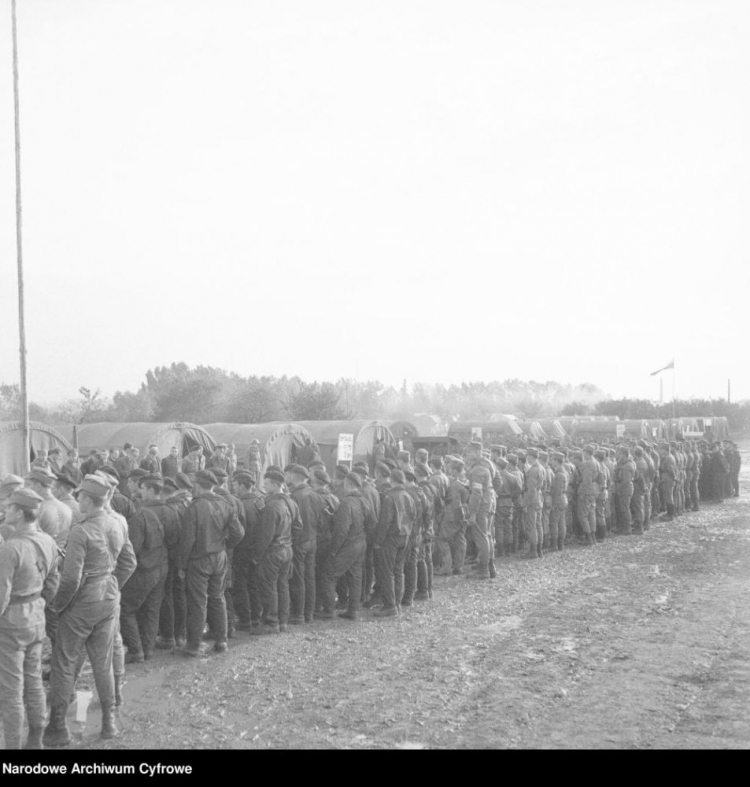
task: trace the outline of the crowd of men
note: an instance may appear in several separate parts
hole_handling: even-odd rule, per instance
[[[253,636],[272,635],[336,617],[355,623],[364,607],[383,620],[399,616],[401,609],[432,598],[434,574],[466,575],[474,580],[489,580],[497,576],[496,560],[514,555],[537,560],[577,542],[592,546],[612,535],[642,535],[659,516],[667,522],[704,503],[739,494],[740,455],[734,443],[636,443],[568,449],[557,442],[517,450],[473,440],[459,456],[428,456],[426,451],[399,452],[395,459],[379,455],[373,472],[366,462],[336,466],[333,479],[312,445],[296,455],[298,462],[285,467],[267,466],[261,478],[260,448],[256,443],[240,469],[232,446],[220,445],[208,459],[196,448],[180,461],[177,447],[161,460],[154,445],[143,459],[135,447],[93,452],[82,464],[74,449],[63,464],[58,452],[40,452],[26,477],[6,476],[0,483],[0,699],[6,748],[21,747],[25,711],[29,729],[26,748],[67,746],[71,739],[66,717],[85,658],[89,657],[102,710],[102,737],[117,736],[116,707],[121,703],[126,664],[144,662],[159,648],[190,658],[204,658],[208,641],[215,653],[227,652],[227,640],[244,631]],[[43,679],[42,644],[46,635],[52,646],[49,676],[49,719]]]

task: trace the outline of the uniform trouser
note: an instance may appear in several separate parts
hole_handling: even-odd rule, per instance
[[[723,502],[725,495],[725,491],[726,473],[715,474],[712,479],[712,496],[715,501],[719,502]]]
[[[642,530],[644,522],[644,494],[641,492],[634,491],[631,498],[630,509],[632,520],[632,526],[637,530]]]
[[[513,511],[512,522],[514,545],[516,549],[523,540],[524,532],[524,510],[523,506],[514,504]]]
[[[403,595],[404,567],[408,544],[408,536],[388,536],[376,552],[376,570],[385,608],[393,608]]]
[[[121,594],[120,630],[123,641],[130,653],[150,655],[153,651],[159,625],[159,615],[163,600],[168,567],[166,563],[150,569],[137,569],[124,585]]]
[[[449,542],[453,570],[463,571],[466,554],[467,545],[466,532],[467,525],[463,523],[452,537]]]
[[[233,586],[232,590],[235,609],[239,623],[246,625],[255,622],[259,622],[261,618],[261,605],[257,586],[256,567],[250,563],[250,557],[247,551],[239,551],[235,550],[233,561]]]
[[[607,495],[601,495],[600,493],[595,502],[595,510],[596,532],[604,534],[606,533],[606,511],[608,503],[608,499]]]
[[[724,492],[726,497],[730,497],[733,493],[733,489],[731,473],[727,473],[726,475]]]
[[[498,505],[495,517],[495,540],[498,545],[504,545],[509,548],[513,542],[513,510],[512,506],[502,506]]]
[[[667,478],[661,478],[659,485],[659,489],[661,500],[664,506],[668,508],[674,505],[673,491],[674,485],[674,480]]]
[[[553,545],[565,538],[566,532],[566,513],[567,505],[561,503],[553,504],[550,511],[550,540]]]
[[[311,618],[315,611],[316,595],[316,544],[314,540],[306,544],[302,544],[293,548],[293,567],[290,582],[290,618]]]
[[[289,617],[290,603],[289,578],[292,562],[292,550],[288,548],[267,550],[258,564],[256,573],[264,623],[274,626],[280,624],[286,624]]]
[[[648,530],[651,517],[651,513],[652,509],[651,505],[652,495],[651,485],[649,483],[643,496],[643,526],[644,530]]]
[[[97,601],[73,603],[60,614],[57,637],[53,653],[50,681],[50,705],[67,707],[74,689],[79,662],[83,661],[84,651],[88,653],[100,702],[103,707],[112,706],[114,702],[113,652],[120,608],[118,594],[116,598]],[[117,582],[111,576],[109,581]]]
[[[575,495],[569,495],[569,501],[566,507],[565,516],[566,536],[570,536],[573,532],[573,528],[575,509]]]
[[[690,488],[691,500],[691,507],[695,510],[699,510],[700,503],[699,484],[699,480],[694,476],[691,482]]]
[[[185,578],[186,602],[186,619],[187,649],[195,651],[199,649],[206,621],[217,642],[226,642],[227,630],[227,612],[224,591],[225,578],[227,567],[227,557],[225,552],[221,551],[196,559],[189,560]]]
[[[577,496],[577,506],[579,523],[583,534],[587,535],[595,532],[596,528],[596,496],[592,494],[585,494],[579,493]]]
[[[321,603],[323,611],[327,613],[333,613],[335,604],[335,589],[338,582],[343,578],[347,584],[347,611],[354,614],[358,611],[360,602],[363,566],[367,548],[366,539],[359,538],[354,541],[345,542],[334,555],[325,560],[322,573],[320,587]]]
[[[374,590],[375,582],[374,547],[371,539],[367,539],[366,550],[363,565],[362,602],[366,601]]]
[[[469,525],[468,530],[470,534],[477,551],[478,562],[479,566],[488,566],[491,554],[491,541],[489,531],[489,524],[487,516],[478,514],[475,523]]]
[[[42,650],[45,628],[42,624],[28,628],[18,629],[0,628],[0,714],[2,718],[6,750],[21,748],[25,705],[29,725],[39,728],[43,726],[46,713],[46,702],[41,670]]]
[[[732,471],[730,478],[731,482],[731,492],[732,496],[739,496],[739,471]]]
[[[542,528],[543,538],[547,541],[549,540],[550,530],[550,521],[551,503],[544,502],[542,509]]]
[[[402,598],[396,598],[397,604],[405,603],[410,604],[413,600],[417,585],[419,554],[421,548],[422,538],[421,533],[415,537],[411,536],[408,543],[404,564],[404,590]]]
[[[164,590],[164,596],[160,612],[159,627],[159,634],[163,639],[168,640],[184,639],[186,634],[186,608],[184,579],[179,576],[176,564],[171,564],[168,570]]]
[[[618,529],[627,533],[631,533],[632,529],[632,518],[630,506],[633,493],[631,488],[623,490],[618,490],[616,497]]]
[[[423,537],[418,559],[417,570],[418,568],[417,589],[420,592],[427,592],[431,597],[433,585],[433,542],[431,537]]]
[[[58,614],[53,610],[47,606],[45,606],[44,614],[45,616],[45,627],[46,635],[49,639],[53,648],[55,642],[58,623]]]
[[[684,510],[684,481],[682,480],[676,481],[674,494],[676,507],[679,513],[682,513]]]
[[[528,506],[524,510],[524,532],[529,543],[529,549],[534,552],[537,548],[537,545],[541,545],[543,538],[543,533],[541,519],[542,515],[542,511],[541,507]]]

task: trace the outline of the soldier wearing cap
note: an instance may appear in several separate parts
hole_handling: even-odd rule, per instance
[[[250,546],[254,537],[254,533],[260,522],[262,510],[264,506],[264,495],[255,488],[256,481],[254,473],[242,471],[235,474],[234,482],[241,508],[240,520],[245,532],[243,539],[234,549],[233,562],[233,586],[234,606],[237,617],[237,626],[239,630],[249,631],[260,624],[261,614],[261,605],[257,586],[256,567],[251,560]]]
[[[492,549],[493,538],[490,533],[491,524],[490,517],[493,506],[493,479],[494,469],[489,461],[482,456],[483,447],[480,441],[471,441],[467,449],[469,493],[468,510],[468,530],[471,535],[477,550],[477,568],[472,577],[478,579],[489,579],[494,573],[494,557]]]
[[[227,449],[227,444],[221,443],[216,446],[214,451],[206,462],[206,469],[213,471],[217,469],[227,472],[228,461],[225,454]]]
[[[71,741],[66,721],[68,705],[74,688],[77,665],[84,652],[88,653],[102,710],[102,737],[109,738],[118,734],[114,716],[115,698],[113,655],[121,588],[135,570],[136,560],[132,547],[120,525],[105,509],[110,486],[101,476],[86,476],[81,484],[78,500],[83,520],[70,531],[58,591],[51,605],[59,617],[57,636],[53,650],[49,697],[51,706],[50,720],[44,734],[44,744],[50,746],[65,746]]]
[[[586,445],[583,450],[583,457],[578,468],[579,480],[577,491],[577,499],[578,521],[587,545],[596,545],[596,501],[600,493],[603,474],[601,467],[594,458],[594,446]]]
[[[409,471],[404,473],[406,490],[411,496],[414,502],[415,510],[415,519],[410,535],[404,562],[404,591],[401,598],[396,597],[396,605],[407,606],[412,605],[417,586],[419,554],[421,548],[425,526],[425,519],[427,515],[428,503],[425,493],[416,483],[416,473]]]
[[[636,473],[636,467],[630,456],[630,449],[626,446],[620,445],[617,450],[617,461],[614,479],[616,498],[618,533],[625,535],[632,535],[632,516],[630,506],[634,490],[634,480]]]
[[[161,461],[158,454],[158,446],[155,444],[150,444],[148,448],[148,453],[144,456],[139,465],[140,468],[144,470],[149,474],[161,474]]]
[[[249,547],[250,559],[255,567],[263,617],[261,624],[251,630],[251,634],[258,635],[276,634],[285,629],[288,620],[290,600],[289,589],[289,575],[293,556],[292,543],[296,535],[293,530],[300,531],[303,526],[299,517],[299,509],[295,502],[282,491],[285,481],[284,475],[280,470],[270,469],[264,474],[263,487],[266,496],[260,520],[252,535]]]
[[[140,479],[149,474],[147,471],[141,468],[136,468],[131,471],[127,479],[127,494],[133,505],[136,512],[139,509],[142,503],[142,498],[140,488]]]
[[[538,462],[538,450],[532,447],[526,451],[526,469],[524,475],[523,505],[524,509],[524,533],[528,542],[528,548],[522,557],[527,558],[541,558],[543,554],[543,533],[542,522],[543,492],[547,474]]]
[[[549,465],[549,452],[540,449],[538,452],[538,458],[540,466],[545,474],[545,479],[543,487],[542,523],[543,539],[543,551],[547,550],[550,545],[550,517],[551,513],[552,497],[551,493],[554,476],[554,472]]]
[[[513,508],[513,495],[520,492],[516,479],[508,470],[508,462],[503,453],[503,446],[492,446],[492,459],[496,469],[494,480],[494,488],[497,499],[496,511],[494,524],[495,532],[496,556],[501,557],[511,554],[513,538],[512,530]]]
[[[159,626],[159,618],[169,566],[168,552],[174,552],[179,541],[180,523],[178,513],[162,499],[163,481],[161,475],[150,474],[141,478],[140,485],[143,502],[140,509],[128,522],[129,537],[137,559],[137,567],[122,591],[120,623],[121,634],[128,651],[125,659],[126,663],[138,663],[150,658],[153,654]]]
[[[52,493],[57,499],[71,510],[72,516],[71,526],[77,524],[82,518],[77,500],[73,496],[72,492],[79,486],[72,478],[59,472],[56,479],[52,487]]]
[[[596,538],[601,541],[605,539],[607,532],[607,513],[609,494],[612,480],[609,469],[605,463],[606,455],[606,451],[602,449],[596,449],[594,452],[594,459],[598,464],[602,474],[602,483],[600,483],[600,492],[596,499],[595,507],[596,517]]]
[[[55,539],[60,548],[64,548],[72,522],[72,512],[69,507],[55,498],[52,494],[52,486],[57,479],[55,475],[46,467],[37,467],[33,468],[26,479],[27,486],[40,496],[43,501],[40,508],[38,522],[39,528]]]
[[[5,527],[7,539],[0,545],[0,705],[6,749],[19,749],[21,745],[25,707],[29,725],[29,736],[25,749],[40,749],[46,711],[46,704],[42,678],[42,647],[45,631],[44,607],[54,597],[58,584],[58,549],[54,540],[37,527],[37,518],[43,499],[31,490],[17,487],[7,499]]]
[[[648,466],[643,456],[643,448],[636,445],[633,449],[633,456],[632,461],[635,467],[635,472],[633,476],[633,492],[630,506],[633,528],[633,533],[642,535],[646,527],[645,512],[645,499],[647,488]]]
[[[514,554],[518,551],[522,537],[523,527],[523,516],[524,512],[523,503],[524,475],[518,465],[518,455],[511,452],[506,454],[506,458],[508,462],[507,472],[515,479],[515,484],[511,484],[511,490],[513,507],[512,520],[512,545],[511,550]]]
[[[168,569],[164,592],[164,596],[159,615],[159,636],[155,644],[156,649],[170,650],[184,647],[186,636],[186,602],[184,576],[180,576],[178,559],[179,537],[177,545],[172,547],[168,546]],[[175,491],[168,490],[168,478],[164,478],[164,490],[165,502],[176,513],[181,531],[185,514],[192,500],[193,483],[187,475],[179,472],[174,479]]]
[[[24,485],[24,481],[21,477],[11,474],[6,474],[0,481],[0,543],[2,543],[3,533],[2,523],[3,523],[5,510],[8,504],[8,501],[13,492]]]
[[[465,533],[467,525],[466,513],[469,496],[468,486],[461,479],[464,469],[464,462],[460,460],[453,460],[448,466],[448,488],[444,510],[437,533],[437,547],[440,559],[439,575],[462,575],[466,551],[466,540]]]
[[[550,461],[553,477],[551,488],[550,533],[550,545],[551,551],[563,551],[566,534],[566,513],[568,506],[567,494],[569,481],[567,472],[564,465],[565,457],[562,453],[552,452]]]
[[[318,520],[316,540],[316,611],[321,610],[321,586],[324,568],[324,558],[327,554],[336,512],[340,504],[339,499],[331,492],[330,487],[331,480],[324,468],[317,468],[311,472],[310,484],[313,491],[321,498],[321,514]]]
[[[362,571],[366,549],[366,530],[372,528],[370,521],[375,518],[371,509],[363,497],[361,491],[363,482],[360,474],[352,472],[344,481],[344,496],[336,511],[330,537],[321,556],[320,611],[315,613],[317,619],[330,619],[334,617],[335,590],[337,582],[344,581],[346,587],[347,609],[338,616],[353,621],[357,620],[362,591]]]
[[[73,448],[67,451],[67,459],[61,467],[60,472],[68,476],[76,482],[76,487],[82,481],[83,477],[80,467],[79,453],[77,449]]]
[[[323,505],[320,496],[315,494],[309,483],[310,474],[307,468],[301,464],[293,464],[289,469],[290,495],[298,507],[303,526],[302,530],[293,542],[293,565],[290,583],[290,605],[289,624],[299,625],[312,622],[316,606],[316,556],[318,521],[322,513]]]
[[[136,505],[130,498],[120,492],[119,488],[120,480],[119,474],[115,468],[109,465],[105,465],[99,469],[98,473],[105,475],[112,486],[109,503],[112,510],[124,518],[126,522],[136,513]],[[138,500],[142,499],[138,490]],[[140,473],[145,471],[137,470]]]
[[[398,615],[398,606],[403,596],[404,566],[409,538],[415,523],[416,513],[413,497],[405,490],[405,477],[403,471],[397,469],[390,472],[391,485],[383,497],[379,519],[374,538],[375,562],[379,586],[383,601],[383,608],[374,612],[377,617],[392,617]]]
[[[194,498],[182,519],[177,553],[179,569],[185,580],[187,608],[186,612],[187,644],[178,653],[194,658],[203,655],[200,646],[204,628],[208,619],[209,628],[215,638],[214,651],[227,652],[227,612],[225,594],[225,584],[227,568],[227,551],[241,541],[244,532],[234,505],[213,491],[218,484],[216,476],[210,471],[200,470],[195,473]]]

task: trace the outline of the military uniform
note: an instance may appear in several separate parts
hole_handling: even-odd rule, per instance
[[[415,510],[415,518],[408,542],[404,565],[404,592],[402,598],[396,597],[396,603],[405,606],[411,606],[417,586],[417,581],[419,554],[422,543],[424,527],[424,519],[427,514],[427,500],[424,491],[419,487],[415,485],[406,488],[407,493],[413,498]]]
[[[441,563],[444,567],[440,573],[462,574],[466,551],[466,540],[465,533],[467,524],[466,513],[469,496],[468,486],[457,478],[451,478],[448,488],[448,494],[445,508],[438,533],[438,544],[441,551]]]
[[[493,470],[489,461],[483,458],[478,458],[468,469],[469,500],[468,502],[469,530],[477,550],[477,558],[478,562],[477,573],[477,578],[489,578],[489,564],[492,557],[492,540],[490,534],[491,520],[490,518],[494,500],[493,481]]]
[[[533,454],[529,454],[530,460],[525,475],[525,483],[523,496],[524,512],[524,532],[529,545],[526,557],[541,557],[543,545],[542,511],[543,503],[543,490],[546,479],[546,473]]]
[[[569,480],[565,467],[561,466],[554,471],[551,492],[550,535],[551,551],[563,550],[566,532],[566,513],[568,505],[567,493]]]
[[[666,516],[667,520],[671,520],[674,516],[674,502],[673,493],[676,475],[678,471],[674,457],[669,452],[660,458],[660,476],[659,485],[661,501],[666,508]]]
[[[227,551],[240,542],[244,534],[234,505],[213,492],[205,491],[193,500],[185,513],[180,533],[178,549],[178,567],[185,572],[187,654],[194,655],[200,653],[200,644],[207,618],[218,645],[226,642],[227,632],[227,611],[224,591],[227,568]]]
[[[293,546],[293,570],[290,582],[290,610],[289,621],[295,623],[312,622],[316,604],[316,569],[317,523],[322,511],[321,500],[307,482],[296,485],[290,491],[290,496],[298,506],[303,528]],[[298,470],[301,475],[307,475],[307,469],[299,465]]]
[[[403,473],[394,470],[391,475],[392,485],[383,497],[378,525],[375,533],[374,542],[376,553],[376,569],[384,606],[381,615],[390,616],[397,614],[397,604],[403,596],[404,566],[409,538],[415,524],[416,512],[413,498],[403,486]]]
[[[580,482],[577,491],[578,519],[583,534],[587,539],[589,543],[594,543],[596,528],[596,501],[600,491],[601,469],[592,454],[585,453],[583,460],[579,466]]]
[[[178,555],[179,545],[179,536],[178,534],[177,545],[167,545],[168,557],[168,571],[165,583],[164,594],[159,619],[159,640],[156,647],[163,648],[169,648],[186,639],[186,601],[184,577],[180,575]],[[189,489],[180,489],[166,499],[166,504],[172,508],[177,515],[180,533],[184,524],[184,518],[192,498]]]
[[[41,672],[42,646],[45,630],[44,609],[56,592],[59,579],[57,568],[58,548],[54,540],[35,526],[24,524],[16,526],[15,531],[0,546],[0,713],[2,717],[6,749],[20,748],[25,706],[30,730],[28,748],[41,748],[41,736],[46,713],[46,704]],[[22,509],[37,511],[42,499],[30,490],[22,489],[11,495],[8,501]]]
[[[65,719],[70,698],[74,688],[78,664],[86,650],[90,660],[103,715],[103,734],[107,728],[113,735],[115,695],[113,668],[113,653],[119,612],[120,590],[136,568],[135,554],[121,526],[103,509],[95,509],[85,515],[82,521],[72,529],[68,539],[59,588],[51,606],[59,618],[57,636],[53,650],[50,689],[51,718],[44,735],[45,745],[67,745],[70,739]],[[81,483],[82,492],[106,498],[110,486],[100,479],[89,476]]]
[[[133,516],[128,524],[129,535],[137,560],[137,567],[122,591],[121,600],[120,628],[124,643],[128,649],[127,661],[140,661],[151,657],[158,633],[160,612],[164,598],[165,586],[169,568],[169,551],[174,552],[179,542],[180,524],[177,510],[160,500],[146,500],[137,514]]]
[[[634,490],[634,480],[636,473],[636,466],[629,456],[621,456],[616,464],[615,475],[615,485],[617,505],[618,532],[625,535],[632,535],[632,527],[631,502]]]
[[[249,630],[261,620],[261,607],[257,584],[256,567],[251,561],[250,548],[255,530],[260,522],[262,510],[264,506],[264,496],[254,489],[239,496],[242,512],[241,520],[245,533],[243,539],[235,546],[233,559],[234,575],[233,589],[235,610],[238,618],[238,629]]]

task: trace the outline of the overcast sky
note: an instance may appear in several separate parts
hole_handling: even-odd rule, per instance
[[[545,0],[256,1],[242,0],[18,0],[27,322],[30,398],[48,403],[75,395],[81,384],[110,394],[139,387],[147,369],[176,361],[217,366],[243,374],[298,375],[305,379],[374,378],[390,384],[517,378],[595,383],[613,395],[657,397],[659,379],[648,374],[676,357],[677,395],[724,396],[731,376],[734,398],[750,398],[747,336],[750,193],[750,4],[745,0]],[[10,0],[0,0],[0,382],[18,381]]]

